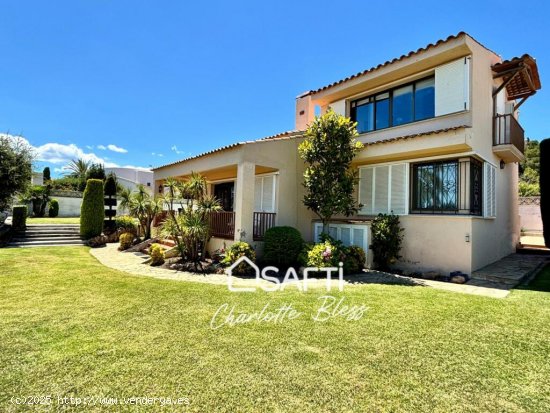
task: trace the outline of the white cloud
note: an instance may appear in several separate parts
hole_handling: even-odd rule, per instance
[[[161,157],[165,156],[161,153],[157,153],[153,152],[152,151],[151,155]]]
[[[110,144],[106,147],[110,150],[119,153],[126,153],[129,151],[121,147],[119,147],[113,144]]]
[[[101,150],[105,150],[108,148],[103,145],[97,145],[97,148]]]
[[[90,145],[86,145],[86,148],[90,150],[94,149],[94,147]]]
[[[175,152],[177,154],[181,154],[185,152],[183,151],[178,150],[177,146],[175,145],[174,144],[171,148],[171,150]]]
[[[23,137],[5,134],[0,133],[0,136],[6,136],[11,139],[15,140],[19,140],[28,145],[32,148],[35,154],[35,160],[60,166],[53,169],[56,173],[62,173],[67,172],[65,166],[73,160],[80,158],[89,162],[103,164],[105,168],[122,166],[113,162],[107,161],[108,157],[101,157],[92,152],[86,152],[81,148],[74,144],[47,143],[37,147],[31,145],[29,141]],[[133,165],[125,165],[122,167],[133,168],[146,171],[150,170],[149,168],[132,166]],[[101,149],[101,147],[106,148],[102,145],[97,145],[96,148]],[[87,144],[86,148],[90,147]]]

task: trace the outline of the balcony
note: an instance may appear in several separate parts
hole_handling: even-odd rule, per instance
[[[235,235],[235,212],[222,211],[220,212],[215,212],[210,215],[210,227],[212,236],[220,238],[233,240]],[[275,220],[276,214],[267,212],[253,212],[253,241],[262,241],[265,233],[271,227],[275,226]]]
[[[493,141],[493,152],[506,162],[521,162],[524,158],[524,130],[512,114],[507,114],[503,115],[497,114],[494,118],[494,125],[493,130],[494,134]]]

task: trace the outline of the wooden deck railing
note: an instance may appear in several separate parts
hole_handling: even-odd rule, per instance
[[[253,241],[259,241],[263,240],[265,232],[270,228],[275,227],[275,221],[276,213],[262,212],[254,212],[253,221]]]
[[[219,212],[213,212],[210,216],[210,221],[211,235],[217,237],[227,239],[234,239],[235,212],[221,211]]]

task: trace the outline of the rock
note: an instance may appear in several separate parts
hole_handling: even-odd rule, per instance
[[[453,283],[460,284],[464,284],[466,281],[466,277],[465,277],[462,275],[455,275],[451,277],[450,280]]]
[[[422,278],[429,280],[433,280],[437,279],[441,277],[441,274],[435,271],[427,271],[429,272],[425,272],[422,274]]]

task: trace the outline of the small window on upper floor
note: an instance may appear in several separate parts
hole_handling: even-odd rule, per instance
[[[435,116],[435,78],[433,76],[405,85],[371,96],[362,98],[351,102],[350,109],[350,115],[352,119],[358,123],[357,127],[358,133],[363,133],[395,126],[406,124],[412,122],[431,118]]]

